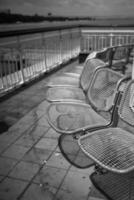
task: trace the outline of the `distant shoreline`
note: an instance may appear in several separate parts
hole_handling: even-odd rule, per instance
[[[55,27],[60,26],[77,25],[86,25],[92,28],[98,28],[96,27],[102,28],[106,27],[117,28],[122,28],[124,27],[132,29],[134,28],[134,19],[130,19],[126,18],[127,19],[96,19],[95,21],[91,20],[92,21],[88,20],[70,21],[61,22],[63,21],[49,22],[50,21],[41,22],[31,23],[33,22],[27,23],[18,23],[0,24],[0,32],[7,31],[14,31],[28,29],[45,28]]]

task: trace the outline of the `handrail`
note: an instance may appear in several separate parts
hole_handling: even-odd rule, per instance
[[[0,38],[14,36],[18,35],[16,36],[31,34],[37,33],[48,32],[60,30],[63,30],[75,28],[79,28],[81,26],[77,25],[66,25],[62,26],[58,26],[48,27],[36,28],[22,29],[18,30],[4,31],[0,31]]]
[[[30,28],[26,29],[25,28],[21,28],[18,30],[14,30],[6,31],[0,30],[0,38],[6,37],[17,36],[15,35],[19,36],[22,35],[38,33],[47,32],[55,31],[59,30],[63,30],[75,28],[81,28],[79,29],[86,28],[90,28],[95,30],[96,29],[101,29],[105,28],[109,29],[110,32],[114,32],[114,30],[116,30],[118,31],[119,27],[120,28],[122,32],[123,27],[124,28],[126,28],[134,31],[134,28],[129,26],[130,25],[119,25],[118,27],[113,25],[114,26],[110,25],[93,25],[86,23],[80,22],[82,23],[78,22],[80,23],[75,23],[60,25],[55,25],[53,24],[52,26],[48,26],[48,25],[45,27],[37,28],[39,27],[34,28]]]

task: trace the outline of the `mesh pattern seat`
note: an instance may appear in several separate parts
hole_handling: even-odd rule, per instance
[[[51,102],[68,100],[69,101],[81,101],[85,100],[84,95],[85,97],[84,91],[85,93],[88,89],[90,82],[95,71],[98,67],[100,67],[104,66],[104,62],[98,59],[95,59],[91,60],[87,60],[85,64],[84,68],[81,75],[79,79],[79,84],[77,81],[73,81],[76,82],[73,84],[72,80],[76,80],[77,79],[73,77],[73,79],[71,78],[65,79],[62,77],[58,77],[64,79],[64,80],[68,80],[68,88],[67,85],[67,81],[64,81],[66,82],[66,86],[65,84],[62,85],[61,80],[60,78],[58,82],[59,83],[61,83],[61,84],[58,85],[54,87],[48,88],[47,94],[46,95],[46,99]],[[69,79],[70,81],[70,86],[69,83]]]
[[[97,163],[108,170],[118,173],[125,173],[129,171],[134,169],[134,136],[130,133],[120,128],[110,128],[106,129],[103,129],[95,132],[89,136],[88,134],[84,137],[80,139],[80,144],[83,151]]]
[[[118,82],[122,77],[122,75],[107,68],[101,68],[95,71],[95,73],[90,84],[91,84],[88,90],[85,103],[65,102],[54,103],[49,105],[47,112],[48,121],[50,124],[57,132],[66,134],[70,134],[77,131],[82,130],[88,127],[96,125],[105,125],[109,123],[109,121],[107,117],[107,113],[109,115],[114,102],[113,103],[117,89]],[[102,111],[106,113],[105,117],[106,119],[100,115]],[[89,105],[93,106],[93,108],[92,109]],[[97,114],[95,110],[97,110]]]
[[[49,89],[48,88],[47,95],[47,100],[51,102],[62,101],[76,101],[85,102],[86,100],[85,94],[83,92],[80,88],[71,88],[73,87],[69,88],[65,87],[61,86],[63,87],[53,87]]]
[[[104,67],[105,65],[105,64],[102,60],[98,59],[91,59],[87,60],[84,66],[84,68],[80,77],[80,85],[83,91],[87,91],[89,86],[89,82],[92,78],[92,77],[94,74],[95,70],[99,67]]]
[[[84,65],[80,65],[82,66],[77,66],[71,69],[71,72],[69,68],[69,71],[65,72],[64,74],[68,73],[68,75],[76,75],[80,76],[84,67]]]
[[[74,132],[82,130],[93,125],[99,125],[97,126],[104,124],[104,125],[108,124],[108,121],[98,114],[87,104],[68,102],[58,102],[50,105],[48,112],[48,120],[51,126],[58,132],[66,134],[71,134]]]
[[[95,73],[91,83],[88,90],[87,94],[88,98],[92,105],[94,107],[98,110],[107,111],[112,107],[114,102],[115,94],[117,90],[118,82],[123,76],[119,73],[114,72],[111,70],[103,68],[104,69],[102,69]]]
[[[72,77],[64,75],[62,77],[61,75],[56,77],[55,77],[51,80],[48,82],[46,86],[51,87],[59,86],[63,86],[66,87],[64,86],[69,87],[79,87],[79,78],[75,77]]]
[[[91,174],[90,178],[92,182],[95,186],[97,188],[110,200],[133,200],[134,194],[134,173],[132,170],[132,172],[124,174],[118,174],[110,172],[108,173],[103,174],[95,173]]]
[[[134,174],[134,112],[131,106],[134,90],[134,81],[130,81],[123,94],[120,105],[118,111],[119,118],[118,123],[118,127],[114,127],[102,129],[91,133],[87,133],[87,135],[81,137],[78,141],[80,147],[85,154],[100,166],[108,170],[107,174],[102,174],[101,176],[97,174],[92,174],[91,179],[97,188],[109,197],[109,199],[118,200],[118,199],[125,200],[132,200],[134,196],[133,190],[134,182],[130,175]],[[123,190],[123,180],[127,180],[127,183]],[[111,182],[116,183],[117,190],[116,188],[113,195],[113,189],[115,188],[114,183],[112,186]]]
[[[86,81],[86,85],[87,83],[88,82],[90,78],[90,73],[91,75],[95,68],[95,66],[99,67],[97,66],[104,66],[105,63],[102,61],[98,59],[93,59],[91,60],[87,60],[85,63],[80,77],[74,77],[66,76],[64,73],[63,76],[54,77],[54,78],[47,83],[47,86],[53,87],[58,86],[65,86],[69,87],[67,86],[78,87],[85,86],[85,79]],[[87,71],[88,73],[88,78],[87,75]],[[82,80],[82,84],[80,83]],[[87,80],[86,78],[87,76]]]
[[[77,167],[82,168],[86,168],[90,166],[93,162],[84,154],[82,152],[78,145],[77,140],[83,130],[90,128],[94,126],[105,126],[109,124],[111,119],[111,110],[113,103],[114,98],[106,103],[105,103],[103,107],[99,105],[97,101],[95,101],[94,96],[94,90],[98,92],[98,99],[102,89],[103,93],[103,98],[100,99],[101,102],[106,101],[108,97],[110,100],[110,95],[115,96],[117,88],[116,83],[118,86],[118,82],[122,77],[122,75],[111,70],[107,68],[100,68],[96,70],[96,71],[93,77],[91,83],[92,81],[91,87],[88,88],[93,92],[93,97],[88,90],[87,104],[75,102],[59,102],[51,104],[48,108],[47,112],[48,116],[48,120],[51,126],[59,133],[63,133],[59,138],[59,145],[60,149],[64,156],[69,162]],[[104,84],[105,87],[100,87],[100,77],[103,78]],[[112,89],[106,90],[106,83],[104,80],[105,79],[108,81],[108,88],[112,87]],[[66,140],[69,140],[67,148],[67,144]],[[112,84],[109,84],[110,79]],[[104,74],[106,76],[101,76]],[[75,156],[73,155],[75,151]],[[93,104],[94,109],[92,107]],[[95,108],[97,112],[94,110]]]
[[[125,74],[126,66],[126,65],[128,62],[129,51],[130,47],[128,46],[117,46],[119,47],[115,47],[114,50],[112,61],[112,69],[119,71],[120,71],[124,74]]]

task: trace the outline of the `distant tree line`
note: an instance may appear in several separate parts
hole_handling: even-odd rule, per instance
[[[75,17],[53,16],[49,14],[47,15],[49,16],[41,16],[37,14],[33,15],[24,15],[20,14],[4,13],[0,13],[0,21],[1,25],[3,23],[19,23],[24,22],[22,23],[33,22],[52,21],[65,21],[69,20],[67,21],[80,20],[95,20],[94,18],[88,17]]]

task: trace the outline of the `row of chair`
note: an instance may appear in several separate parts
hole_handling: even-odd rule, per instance
[[[68,161],[75,166],[81,168],[87,168],[95,164],[95,172],[90,177],[93,183],[108,199],[117,200],[132,200],[134,197],[133,190],[134,180],[133,182],[134,166],[134,161],[133,157],[134,153],[134,139],[133,135],[134,131],[134,81],[132,80],[130,75],[126,76],[119,72],[115,72],[114,67],[99,59],[96,55],[96,58],[89,57],[85,62],[83,69],[79,76],[67,75],[60,76],[48,84],[47,100],[51,103],[47,110],[48,123],[59,133],[61,134],[58,141],[60,149],[63,154]],[[130,50],[132,46],[127,45]],[[96,54],[100,57],[101,54]]]

